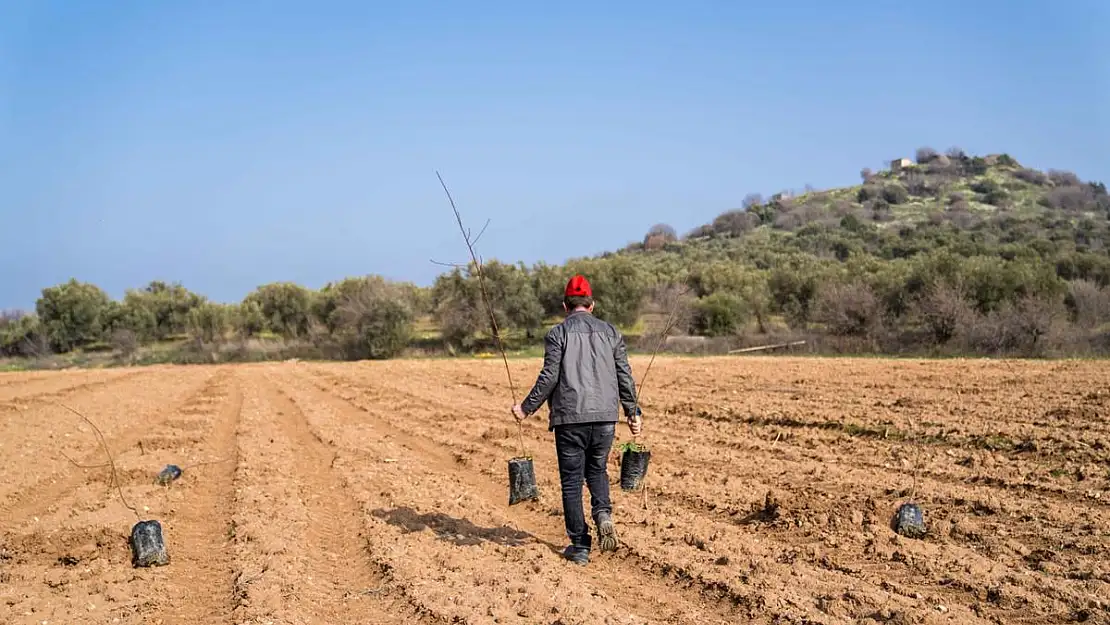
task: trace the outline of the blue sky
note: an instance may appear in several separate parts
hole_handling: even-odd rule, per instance
[[[746,193],[855,184],[860,171],[924,146],[1009,153],[1031,167],[1071,169],[1083,178],[1110,181],[1110,56],[1108,3],[1091,1],[775,2],[404,2],[255,1],[175,3],[0,1],[0,308],[32,308],[41,288],[73,277],[98,284],[114,297],[154,279],[177,281],[218,301],[237,301],[258,284],[289,279],[316,288],[335,278],[372,273],[428,285],[442,269],[430,260],[463,262],[467,254],[434,171],[441,171],[468,224],[493,220],[479,247],[486,258],[558,262],[623,246],[660,221],[684,232],[739,204]]]

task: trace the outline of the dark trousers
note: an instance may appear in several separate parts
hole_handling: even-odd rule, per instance
[[[591,515],[596,525],[598,514],[602,512],[611,513],[610,490],[607,462],[615,435],[616,422],[595,422],[556,426],[554,430],[561,484],[563,509],[566,531],[572,545],[589,549],[592,545],[592,536],[585,520],[583,506],[582,487],[584,480],[591,494]]]

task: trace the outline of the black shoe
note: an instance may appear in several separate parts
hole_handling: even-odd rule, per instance
[[[610,515],[604,512],[598,515],[597,522],[597,528],[599,536],[599,547],[602,552],[612,551],[616,551],[618,544],[614,525]]]
[[[579,565],[586,565],[589,561],[589,550],[585,548],[572,545],[568,545],[563,552],[563,557],[572,562]]]

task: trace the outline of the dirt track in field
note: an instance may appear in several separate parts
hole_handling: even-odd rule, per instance
[[[558,557],[564,541],[554,448],[542,416],[525,426],[526,450],[534,456],[542,500],[508,507],[506,461],[520,451],[500,361],[408,361],[348,364],[295,363],[0,375],[0,623],[260,623],[972,623],[1110,623],[1110,366],[1097,362],[890,361],[754,358],[656,360],[645,389],[646,433],[653,455],[646,492],[624,493],[617,487],[618,451],[609,465],[621,549],[579,569]],[[98,425],[113,453],[124,496],[144,517],[161,521],[172,562],[164,568],[132,569],[127,537],[138,517],[122,503],[93,430],[57,403],[75,408]],[[922,505],[930,532],[922,541],[900,537],[888,527],[892,514],[910,496]],[[539,362],[513,362],[518,397],[534,379]],[[167,487],[152,478],[168,462],[185,467],[182,477]],[[647,359],[632,360],[638,380]]]

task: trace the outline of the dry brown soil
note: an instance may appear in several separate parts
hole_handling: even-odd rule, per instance
[[[175,367],[0,375],[0,624],[155,623],[562,623],[1110,623],[1110,368],[1102,362],[908,361],[756,357],[737,359],[657,359],[645,387],[646,441],[654,451],[645,492],[627,493],[618,488],[619,452],[613,449],[610,476],[621,549],[577,568],[557,555],[565,540],[552,439],[541,414],[524,426],[526,451],[534,456],[542,500],[509,507],[506,461],[520,452],[501,361],[416,361]],[[167,567],[132,568],[127,538],[138,517],[161,521],[171,561]],[[923,507],[929,532],[922,540],[898,536],[889,526],[896,508],[911,498]],[[122,499],[92,427],[59,405],[71,406],[99,426],[115,458]],[[518,398],[536,377],[538,361],[513,362]],[[167,462],[186,467],[180,480],[160,487],[153,478]],[[633,359],[638,379],[647,361]],[[622,424],[617,443],[630,439]]]

